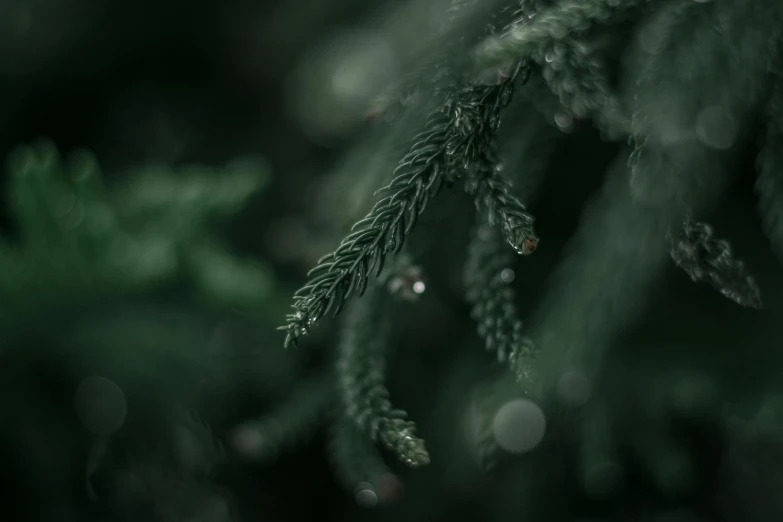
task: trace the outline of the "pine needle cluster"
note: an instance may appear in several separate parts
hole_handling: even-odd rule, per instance
[[[286,347],[293,346],[327,315],[337,316],[350,298],[359,298],[344,322],[337,376],[344,409],[341,421],[352,425],[350,432],[380,443],[412,467],[430,460],[404,411],[392,409],[383,382],[388,313],[378,302],[381,287],[371,281],[403,250],[420,216],[444,188],[463,182],[478,211],[464,270],[465,295],[484,346],[513,368],[518,380],[528,385],[563,352],[552,349],[547,364],[538,365],[539,341],[550,318],[546,307],[528,332],[518,315],[513,288],[515,254],[526,256],[540,248],[532,214],[522,202],[533,195],[517,192],[509,177],[526,187],[525,163],[508,172],[502,160],[522,146],[499,144],[496,134],[513,95],[533,84],[546,85],[569,119],[590,120],[607,140],[629,143],[618,163],[625,175],[609,179],[604,195],[623,194],[605,216],[585,223],[563,273],[599,276],[594,286],[611,277],[611,267],[590,265],[596,260],[579,260],[581,244],[586,254],[598,247],[591,235],[606,219],[623,220],[613,209],[636,208],[642,229],[636,246],[625,249],[629,252],[656,250],[652,258],[623,273],[637,281],[652,279],[668,243],[672,261],[697,281],[706,281],[725,297],[750,308],[761,308],[760,292],[744,263],[737,260],[727,242],[715,239],[710,225],[690,219],[710,205],[732,174],[725,154],[753,132],[751,124],[758,115],[766,120],[767,138],[758,164],[760,211],[774,249],[780,250],[778,157],[781,123],[779,74],[768,74],[780,61],[780,27],[783,11],[776,1],[755,2],[752,8],[740,0],[716,2],[666,1],[563,0],[559,2],[523,0],[497,3],[482,40],[472,49],[472,64],[445,60],[429,80],[419,77],[419,90],[430,88],[437,105],[419,131],[413,135],[390,180],[377,191],[377,202],[332,252],[320,259],[294,298],[293,309],[284,326]],[[594,292],[595,301],[567,303],[570,308],[588,307],[585,318],[622,305],[622,277],[606,293]],[[617,42],[619,27],[639,38],[631,65],[618,61],[603,41]],[[722,82],[731,66],[750,59],[746,75]],[[577,320],[561,337],[578,340]],[[556,303],[568,298],[553,294],[546,302]],[[395,110],[417,110],[416,103]],[[624,250],[621,244],[611,247],[614,254]],[[611,333],[611,320],[601,330]],[[674,94],[664,99],[661,89]]]

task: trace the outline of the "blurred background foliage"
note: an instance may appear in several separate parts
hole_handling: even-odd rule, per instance
[[[395,348],[387,373],[393,397],[416,421],[433,463],[417,471],[389,461],[395,480],[371,499],[365,491],[345,491],[335,470],[331,429],[306,426],[260,456],[258,442],[237,437],[236,428],[280,411],[299,396],[316,402],[296,406],[327,412],[334,329],[322,325],[307,338],[306,349],[284,352],[280,331],[291,295],[320,256],[331,250],[369,201],[420,115],[400,114],[391,131],[378,130],[376,102],[384,87],[432,50],[427,40],[450,1],[395,2],[242,0],[141,2],[82,0],[0,0],[0,157],[7,159],[2,174],[2,241],[0,245],[0,482],[0,520],[82,521],[497,520],[771,521],[783,519],[778,489],[783,486],[783,391],[780,384],[783,275],[756,219],[753,189],[754,143],[747,143],[739,175],[707,219],[742,255],[762,289],[765,307],[760,313],[738,307],[704,285],[695,285],[672,265],[645,301],[645,316],[604,348],[596,380],[564,382],[575,403],[591,398],[577,416],[568,419],[535,451],[503,459],[489,475],[480,466],[479,427],[514,396],[490,393],[500,375],[493,357],[483,351],[463,297],[462,266],[472,203],[456,190],[434,202],[413,237],[410,252],[424,274],[426,293],[395,315]],[[521,178],[516,185],[532,203],[542,244],[536,255],[513,267],[521,317],[531,315],[588,202],[596,195],[620,147],[602,141],[589,124],[559,112],[557,99],[533,82],[511,109],[506,139],[548,150],[526,163],[541,179]],[[535,110],[548,124],[546,136],[512,124],[513,114]]]

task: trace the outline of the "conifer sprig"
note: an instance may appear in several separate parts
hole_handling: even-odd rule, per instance
[[[407,419],[407,413],[403,410],[393,408],[389,398],[389,392],[385,384],[385,374],[389,333],[388,312],[383,305],[384,288],[377,284],[372,284],[367,297],[353,306],[346,317],[339,346],[339,355],[337,364],[338,386],[347,417],[353,420],[362,432],[366,434],[372,441],[381,443],[401,460],[413,468],[428,464],[430,459],[422,439],[417,437],[415,424]]]
[[[259,418],[244,422],[233,431],[232,442],[235,449],[246,458],[253,460],[268,460],[276,456],[281,451],[304,440],[314,432],[331,408],[335,396],[334,373],[329,371],[306,380],[283,402]]]
[[[486,148],[478,162],[474,173],[466,181],[466,191],[474,197],[477,210],[481,211],[487,209],[487,221],[491,227],[499,226],[506,241],[518,254],[527,255],[535,251],[538,245],[539,239],[535,234],[533,227],[534,219],[526,210],[525,206],[514,196],[510,183],[502,175],[503,165],[497,157],[494,147],[490,146]]]
[[[219,297],[227,302],[256,306],[266,300],[269,288],[269,276],[258,263],[237,259],[211,240],[209,227],[215,220],[229,216],[241,208],[248,198],[259,191],[267,182],[265,162],[257,159],[236,160],[220,170],[198,166],[179,167],[175,171],[163,165],[135,169],[122,189],[110,189],[104,185],[100,166],[93,154],[85,150],[76,151],[63,158],[55,145],[43,138],[31,145],[18,148],[9,156],[7,197],[11,219],[19,230],[19,242],[11,242],[0,236],[0,301],[13,304],[17,323],[23,309],[31,316],[43,316],[49,307],[71,307],[105,295],[149,290],[178,276],[190,278],[211,297]],[[187,265],[204,267],[208,273],[188,272]],[[222,277],[210,277],[217,269],[222,269]]]
[[[760,291],[754,279],[748,272],[743,262],[735,258],[727,241],[715,238],[711,227],[704,223],[694,221],[687,218],[676,241],[672,238],[671,256],[676,265],[686,271],[694,282],[708,282],[723,295],[741,306],[758,309],[762,307]]]
[[[470,82],[449,93],[443,106],[430,115],[425,125],[425,130],[413,138],[410,150],[401,160],[390,183],[378,192],[384,196],[363,219],[354,225],[351,231],[334,252],[324,256],[308,274],[309,280],[294,296],[294,312],[287,316],[287,325],[279,328],[287,332],[285,346],[293,345],[313,324],[330,311],[337,316],[348,297],[354,293],[362,295],[372,274],[379,275],[387,255],[398,253],[430,199],[439,193],[444,184],[452,184],[470,169],[489,144],[500,123],[500,112],[511,100],[515,81],[520,75],[525,81],[531,72],[527,62],[519,62],[513,69],[502,74],[499,82],[490,86]]]
[[[464,270],[464,280],[466,288],[466,299],[472,307],[471,315],[476,322],[479,336],[483,339],[486,349],[496,352],[499,362],[509,362],[519,381],[528,386],[532,381],[532,364],[537,354],[537,350],[530,339],[523,335],[523,323],[518,317],[517,309],[514,302],[515,296],[510,284],[514,277],[513,264],[514,257],[495,230],[485,224],[479,226],[473,231]]]
[[[544,49],[553,42],[564,40],[575,32],[584,31],[594,24],[608,21],[619,11],[652,0],[627,0],[623,1],[613,0],[566,0],[553,7],[538,13],[529,24],[514,26],[499,37],[494,36],[489,38],[479,46],[477,51],[479,60],[483,63],[499,63],[527,58]]]
[[[466,46],[474,43],[471,37],[466,38],[466,32],[474,31],[475,17],[485,14],[475,0],[453,0],[446,11],[443,25],[431,45],[434,49],[431,55],[422,60],[409,72],[383,92],[376,100],[376,109],[370,113],[374,116],[385,114],[387,119],[393,119],[402,110],[422,95],[443,88],[455,71],[457,63],[467,50]]]

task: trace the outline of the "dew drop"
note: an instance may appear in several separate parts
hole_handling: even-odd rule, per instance
[[[505,283],[509,283],[513,282],[515,278],[515,274],[514,270],[509,268],[506,268],[501,271],[500,275],[500,279]]]

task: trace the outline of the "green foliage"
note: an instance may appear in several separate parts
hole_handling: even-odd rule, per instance
[[[93,157],[87,153],[76,155],[68,166],[63,165],[54,145],[41,141],[37,146],[18,149],[9,162],[10,176],[8,193],[19,233],[19,247],[6,242],[3,247],[2,261],[4,274],[2,294],[5,300],[22,303],[33,295],[36,300],[55,299],[62,295],[68,300],[100,292],[107,288],[140,288],[171,276],[175,269],[171,243],[158,236],[148,236],[136,240],[123,233],[102,187],[100,173]]]
[[[337,366],[339,387],[346,414],[371,440],[381,443],[401,460],[412,467],[428,464],[430,459],[422,440],[416,436],[416,425],[407,419],[407,413],[403,410],[393,408],[385,382],[389,328],[388,319],[383,297],[388,294],[379,285],[372,285],[368,290],[369,294],[362,301],[355,303],[347,317],[340,342]]]
[[[398,500],[403,485],[384,462],[379,452],[363,432],[349,416],[343,415],[338,417],[332,425],[329,448],[329,456],[338,478],[345,489],[354,494],[358,504],[371,508],[377,504],[384,504]]]
[[[258,366],[259,358],[243,355],[241,347],[225,346],[220,354],[209,350],[221,344],[219,339],[209,340],[209,321],[203,313],[172,312],[172,306],[119,304],[184,287],[214,310],[227,306],[263,311],[274,291],[269,270],[257,261],[236,258],[217,243],[214,224],[235,214],[267,183],[267,166],[259,160],[239,160],[222,169],[189,166],[177,171],[160,166],[133,173],[116,186],[105,187],[95,156],[85,151],[74,152],[64,161],[53,144],[43,139],[33,145],[16,149],[8,161],[7,195],[14,233],[0,246],[0,299],[6,310],[1,323],[6,357],[20,365],[20,376],[6,379],[20,399],[34,409],[43,398],[26,366],[43,360],[58,367],[64,379],[83,379],[75,395],[74,408],[86,430],[94,434],[85,469],[89,498],[125,519],[168,520],[191,509],[221,520],[227,516],[224,496],[212,484],[212,469],[226,461],[221,442],[194,410],[247,380],[230,359],[236,357],[268,386],[273,383]],[[61,471],[30,461],[30,476],[51,475],[53,481],[62,480]],[[25,440],[24,430],[11,430],[11,441]],[[157,429],[157,441],[146,447],[143,442]],[[275,373],[284,375],[286,365],[277,361]],[[55,429],[68,434],[61,421],[54,421]],[[34,451],[31,443],[20,450],[24,456]],[[220,374],[232,366],[231,377]]]
[[[508,362],[526,387],[532,384],[531,364],[537,353],[530,339],[523,335],[523,325],[518,315],[514,301],[516,296],[510,286],[515,276],[513,265],[513,254],[489,227],[483,225],[477,227],[472,234],[464,271],[464,282],[466,289],[466,299],[471,305],[471,315],[478,326],[478,335],[483,339],[486,350],[495,352],[499,362]]]
[[[226,460],[225,452],[207,424],[191,411],[169,411],[167,426],[155,432],[156,438],[155,444],[141,445],[138,437],[126,436],[116,437],[111,440],[97,439],[93,446],[87,478],[88,488],[94,501],[101,501],[122,520],[136,520],[140,517],[150,520],[169,520],[176,517],[204,515],[208,520],[219,521],[230,520],[224,494],[211,482],[216,468]]]
[[[222,171],[201,167],[189,167],[175,173],[158,166],[132,174],[124,187],[108,190],[103,185],[100,170],[94,157],[86,151],[75,152],[65,163],[51,142],[41,140],[36,145],[17,149],[9,160],[9,197],[19,241],[4,241],[0,253],[0,266],[5,275],[0,282],[0,301],[12,304],[19,314],[38,310],[42,315],[46,306],[74,306],[106,295],[141,294],[186,274],[207,297],[235,305],[259,306],[270,293],[269,271],[257,261],[237,260],[207,237],[210,223],[233,214],[265,184],[267,175],[264,164],[256,160],[238,160]]]
[[[518,64],[493,85],[470,84],[460,87],[449,93],[443,105],[431,114],[425,125],[425,130],[413,138],[411,149],[401,160],[392,181],[380,191],[385,197],[378,201],[367,216],[354,225],[351,232],[334,252],[323,257],[308,275],[310,281],[295,294],[294,312],[288,316],[288,324],[280,329],[287,331],[285,345],[290,346],[323,316],[331,310],[336,316],[344,302],[353,292],[362,295],[373,272],[380,274],[387,254],[399,253],[418,218],[430,199],[439,193],[444,184],[452,184],[470,169],[489,144],[500,123],[500,111],[510,102],[514,82],[520,74],[524,77],[529,73],[528,65]],[[508,224],[509,230],[515,233],[517,228],[528,223],[515,223]]]

